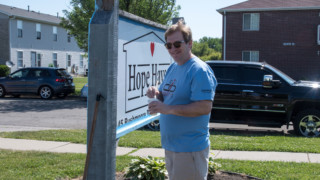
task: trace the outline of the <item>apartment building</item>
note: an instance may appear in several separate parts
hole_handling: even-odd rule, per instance
[[[297,80],[320,80],[320,75],[319,71],[320,67],[320,1],[318,0],[261,0],[249,0],[244,2],[240,3],[217,10],[217,11],[223,15],[223,58],[226,60],[234,60],[251,61],[266,62],[276,67]]]
[[[38,12],[32,11],[28,8],[24,9],[2,5],[0,3],[0,64],[4,64],[8,61],[12,61],[14,64],[11,69],[12,72],[23,67],[46,67],[51,66],[65,68],[71,73],[76,74],[85,74],[88,67],[88,60],[85,55],[85,52],[79,48],[74,38],[62,27],[59,24],[61,20],[58,16],[54,16]]]

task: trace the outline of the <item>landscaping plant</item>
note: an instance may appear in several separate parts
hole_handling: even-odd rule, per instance
[[[212,175],[215,174],[218,168],[221,167],[221,164],[214,162],[214,159],[211,157],[209,157],[208,168],[208,174]],[[213,152],[212,155],[214,155]]]
[[[138,157],[138,159],[132,159],[131,163],[130,163],[128,168],[125,169],[125,176],[126,178],[130,178],[133,180],[153,180],[155,179],[160,180],[164,180],[166,177],[167,173],[164,160],[163,160],[159,158],[149,156],[147,157]]]

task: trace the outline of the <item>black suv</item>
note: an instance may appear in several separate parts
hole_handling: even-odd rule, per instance
[[[62,98],[75,91],[75,87],[72,76],[63,68],[44,68],[41,67],[37,68],[22,68],[14,72],[7,77],[0,78],[0,97],[4,97],[6,94],[10,94],[15,97],[19,97],[21,93],[22,94],[35,94],[39,95],[43,99],[50,99],[54,95]]]
[[[316,137],[320,135],[320,82],[304,81],[296,81],[277,69],[265,63],[255,62],[229,61],[207,61],[207,64],[213,69],[218,82],[210,121],[214,122],[240,124],[246,124],[250,126],[271,127],[280,127],[286,124],[288,128],[290,122],[293,122],[295,133],[308,137]]]

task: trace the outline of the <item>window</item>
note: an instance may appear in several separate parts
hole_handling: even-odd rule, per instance
[[[242,61],[248,61],[255,62],[259,62],[259,51],[243,51],[242,54]]]
[[[41,24],[38,24],[37,22],[36,27],[36,32],[37,36],[36,39],[41,39]]]
[[[23,52],[22,51],[18,51],[17,54],[17,66],[18,68],[22,68],[23,66]]]
[[[79,65],[80,63],[80,68],[83,68],[83,55],[80,55],[80,62]]]
[[[41,70],[40,75],[42,77],[50,77],[51,75],[49,71],[47,70]]]
[[[258,13],[247,13],[243,14],[243,30],[248,31],[259,31],[260,18],[260,14]]]
[[[53,63],[54,67],[58,67],[57,60],[57,53],[53,53]]]
[[[71,67],[71,55],[68,54],[67,57],[67,66],[70,67]]]
[[[226,65],[220,66],[218,65],[214,66],[209,64],[213,70],[217,79],[218,83],[226,83],[239,84],[240,82],[238,72],[239,67],[238,69],[236,66],[230,65],[231,66]]]
[[[28,69],[23,69],[21,70],[20,70],[11,75],[12,78],[23,78],[27,77],[27,75],[29,71]]]
[[[245,84],[258,85],[262,85],[263,81],[264,74],[265,75],[272,75],[274,80],[280,80],[281,82],[281,78],[278,75],[267,69],[261,69],[261,67],[244,67],[243,72],[242,70],[243,82]]]
[[[245,67],[243,71],[242,70],[243,79],[243,83],[246,84],[258,85],[262,85],[263,78],[264,72],[262,69],[256,68]]]
[[[37,67],[41,67],[41,62],[42,54],[37,54]]]
[[[23,37],[23,30],[22,32],[23,26],[23,22],[21,20],[17,20],[17,25],[18,33],[18,37],[21,38]]]
[[[71,40],[71,35],[72,34],[68,33],[67,38],[67,42],[69,42],[70,44]]]
[[[57,27],[55,26],[53,26],[53,40],[56,41],[57,41]]]

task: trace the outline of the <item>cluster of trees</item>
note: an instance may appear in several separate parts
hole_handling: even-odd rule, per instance
[[[199,57],[201,59],[205,61],[210,60],[221,60],[222,58],[222,39],[220,38],[216,38],[204,37],[200,39],[198,40],[200,41],[195,41],[193,42],[192,53]]]
[[[176,5],[176,0],[119,0],[119,7],[120,9],[136,15],[164,25],[169,25],[173,17],[179,17],[179,11],[182,7]],[[95,8],[95,0],[71,0],[70,4],[74,8],[70,11],[64,9],[65,18],[62,17],[61,26],[68,30],[68,33],[75,37],[77,42],[78,46],[86,52],[88,52],[88,28],[91,17],[94,12]],[[198,41],[194,41],[192,51],[195,55],[199,57],[203,60],[221,60],[222,42],[221,38],[217,38],[203,37]]]
[[[180,5],[176,6],[176,0],[158,0],[156,1],[152,0],[119,0],[119,8],[128,12],[144,18],[161,24],[168,25],[170,24],[172,18],[179,16]],[[95,8],[95,0],[71,0],[70,4],[73,8],[71,11],[65,10],[62,12],[65,14],[65,18],[62,17],[61,26],[68,30],[69,34],[75,37],[79,47],[86,52],[88,51],[88,27],[91,17],[94,12]]]

